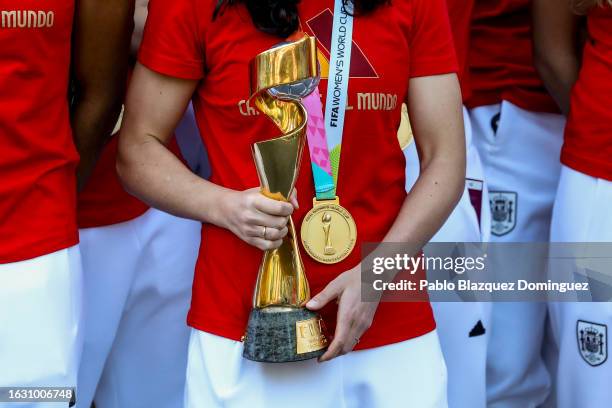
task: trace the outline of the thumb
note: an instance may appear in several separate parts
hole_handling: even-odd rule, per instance
[[[333,280],[319,293],[309,301],[306,305],[307,308],[311,310],[319,310],[331,301],[339,296],[341,292],[339,283],[335,280]]]

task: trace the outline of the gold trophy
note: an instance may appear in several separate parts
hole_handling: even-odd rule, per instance
[[[288,201],[296,182],[306,138],[307,111],[300,101],[315,89],[319,80],[317,60],[316,39],[306,36],[294,42],[286,43],[259,54],[251,63],[251,97],[259,110],[270,118],[282,132],[282,136],[254,144],[252,149],[254,159],[261,185],[261,193],[274,200]],[[244,339],[244,358],[261,362],[287,362],[304,360],[317,357],[323,354],[327,346],[321,316],[303,307],[310,298],[310,292],[299,250],[293,219],[289,218],[287,235],[278,249],[266,251],[259,272],[253,299],[253,305]]]

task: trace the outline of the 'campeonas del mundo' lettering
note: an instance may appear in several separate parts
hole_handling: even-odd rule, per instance
[[[397,106],[397,102],[398,98],[396,94],[374,93],[357,93],[358,101],[358,110],[372,110],[376,111],[381,110],[394,110]]]
[[[1,10],[1,28],[7,29],[12,28],[48,28],[53,27],[54,23],[55,15],[53,11],[31,10]]]

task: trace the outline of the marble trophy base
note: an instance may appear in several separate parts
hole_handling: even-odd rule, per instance
[[[305,308],[294,309],[286,308],[270,307],[263,309],[253,309],[250,313],[244,345],[243,357],[249,360],[260,362],[277,363],[301,361],[318,357],[325,353],[326,348],[297,355],[296,322],[319,317],[318,313],[309,310]]]

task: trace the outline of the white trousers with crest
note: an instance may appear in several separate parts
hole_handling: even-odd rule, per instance
[[[487,181],[492,212],[491,231],[491,242],[548,242],[552,208],[560,171],[559,157],[564,127],[564,117],[557,114],[531,112],[520,108],[506,101],[499,104],[474,108],[470,112],[474,143],[479,151]],[[508,302],[493,303],[487,364],[487,388],[488,408],[534,408],[545,400],[550,390],[551,380],[542,355],[546,321],[546,303]]]
[[[556,393],[551,400],[550,407],[561,408],[571,408],[585,406],[592,408],[606,408],[612,405],[612,360],[609,356],[610,348],[610,331],[612,327],[612,302],[602,303],[580,303],[556,302],[549,304],[550,319],[558,357],[558,361],[554,370],[556,382]],[[592,177],[563,166],[557,197],[555,202],[551,232],[551,242],[583,242],[612,243],[612,182]],[[609,260],[602,263],[595,261],[584,265],[576,264],[576,268],[588,268],[588,272],[601,274],[608,277],[612,276],[612,270],[598,270],[610,264]],[[571,273],[582,273],[586,271],[574,270]]]

